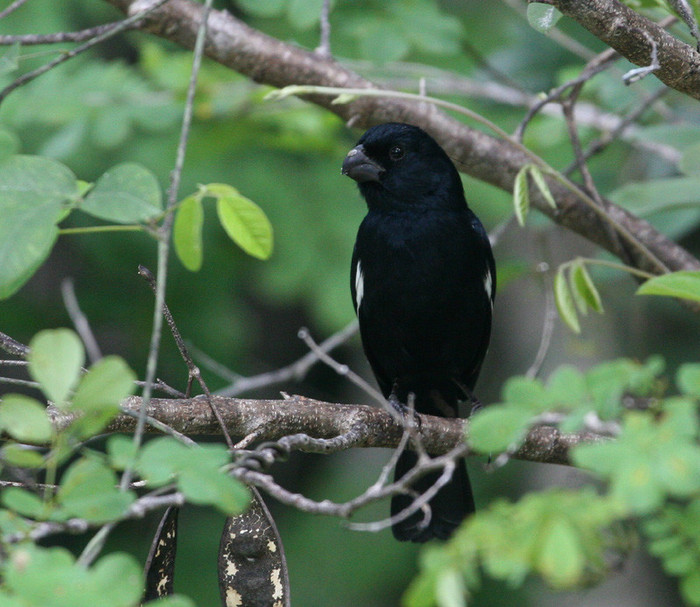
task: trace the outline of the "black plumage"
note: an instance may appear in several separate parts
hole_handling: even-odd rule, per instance
[[[359,319],[363,347],[382,392],[392,402],[406,404],[413,393],[416,412],[447,417],[458,416],[458,401],[472,401],[474,387],[488,346],[496,281],[495,265],[487,235],[479,219],[467,206],[459,174],[444,150],[426,132],[407,124],[389,123],[370,128],[345,158],[342,172],[356,181],[369,209],[359,228],[352,259],[351,280],[352,299]],[[465,517],[474,510],[472,491],[463,460],[457,467],[452,480],[430,501],[431,517],[428,526],[421,526],[424,516],[420,510],[392,527],[398,540],[426,541],[432,538],[446,539]],[[415,465],[416,457],[412,450],[402,453],[394,477],[399,478]],[[421,478],[411,488],[421,494],[434,484],[440,474],[431,473]],[[410,505],[413,498],[406,494],[392,498],[392,516]]]

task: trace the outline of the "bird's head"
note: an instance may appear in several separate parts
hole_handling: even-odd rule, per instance
[[[349,176],[357,182],[360,190],[370,208],[452,208],[465,205],[462,185],[457,171],[449,157],[431,136],[418,127],[401,123],[387,123],[370,128],[347,155],[342,165],[342,174]]]

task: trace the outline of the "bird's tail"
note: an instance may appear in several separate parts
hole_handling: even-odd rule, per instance
[[[430,520],[426,526],[421,525],[425,518],[423,510],[419,509],[408,517],[392,526],[394,537],[400,541],[424,542],[434,538],[443,540],[448,539],[465,517],[475,511],[473,495],[464,460],[458,461],[452,477],[429,502],[431,513]],[[395,480],[400,480],[417,462],[417,453],[405,450],[399,457],[395,470]],[[422,495],[434,485],[440,476],[441,471],[426,474],[410,486],[417,494]],[[391,501],[391,513],[392,517],[411,505],[416,497],[406,494],[394,495]]]

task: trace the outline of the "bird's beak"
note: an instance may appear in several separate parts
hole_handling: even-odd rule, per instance
[[[359,145],[349,151],[344,160],[341,173],[348,176],[357,182],[362,183],[370,181],[379,181],[379,176],[384,172],[384,168],[366,155],[363,145]]]

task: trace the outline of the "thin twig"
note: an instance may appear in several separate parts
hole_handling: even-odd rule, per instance
[[[315,50],[316,53],[324,57],[331,57],[330,37],[331,33],[331,28],[329,16],[330,14],[330,0],[323,0],[320,16],[320,41],[319,45]]]
[[[73,32],[61,32],[49,34],[0,35],[0,46],[12,45],[17,43],[23,46],[27,46],[73,42],[80,42],[91,39],[111,30],[118,25],[121,21],[101,25]],[[129,29],[136,29],[139,27],[136,21],[120,31],[125,31]],[[0,13],[0,18],[2,18],[2,13]]]
[[[202,389],[206,397],[208,403],[220,426],[222,434],[230,450],[234,448],[233,442],[229,434],[224,421],[218,408],[213,402],[212,395],[206,383],[203,379],[199,368],[194,363],[171,313],[167,303],[164,302],[162,311],[180,354],[187,366],[189,375],[188,382],[188,390],[193,380],[196,380]],[[155,293],[157,290],[157,283],[154,276],[148,269],[143,266],[139,266],[139,274],[145,278]]]
[[[85,347],[90,362],[94,363],[103,357],[96,339],[92,331],[87,318],[81,309],[75,293],[73,280],[69,278],[62,281],[61,286],[61,291],[65,307],[71,319],[76,330],[80,336]]]
[[[174,219],[172,211],[176,205],[192,118],[197,79],[201,63],[206,35],[208,18],[211,10],[212,0],[206,0],[203,7],[202,18],[197,31],[192,68],[185,104],[181,129],[174,168],[172,172],[169,186],[167,211],[161,227],[157,250],[158,268],[152,331],[148,354],[143,401],[134,435],[135,447],[139,448],[142,442],[145,425],[146,410],[152,394],[152,386],[155,379],[162,328],[162,312],[165,301],[165,291],[167,280],[167,265],[169,254],[169,242]],[[127,487],[133,473],[132,468],[126,468],[122,476],[121,487]],[[158,5],[163,3],[159,0]]]
[[[29,0],[16,0],[0,12],[0,19],[2,19],[18,9]]]
[[[217,395],[230,397],[237,396],[250,391],[286,382],[291,380],[300,381],[305,377],[311,367],[320,360],[316,351],[312,350],[291,364],[276,370],[248,377],[238,375],[211,360],[200,352],[198,356],[203,359],[203,365],[231,380],[230,385],[215,392]],[[353,319],[348,325],[319,344],[318,349],[322,352],[327,353],[346,342],[351,337],[357,333],[358,327],[358,321]]]
[[[67,52],[60,55],[55,59],[40,67],[24,74],[15,80],[0,91],[0,104],[13,91],[49,71],[55,67],[67,61],[84,52],[107,39],[116,35],[132,27],[150,13],[170,0],[155,0],[153,4],[122,21],[118,22],[111,27],[79,46]]]
[[[393,415],[398,413],[389,405],[385,397],[365,380],[354,372],[346,365],[336,361],[320,348],[311,336],[307,328],[301,328],[298,333],[299,337],[319,359],[334,370],[338,374],[346,378],[379,403],[385,410],[390,411]]]
[[[0,332],[0,349],[1,349],[10,354],[26,358],[29,352],[29,347],[17,341],[4,333]]]

